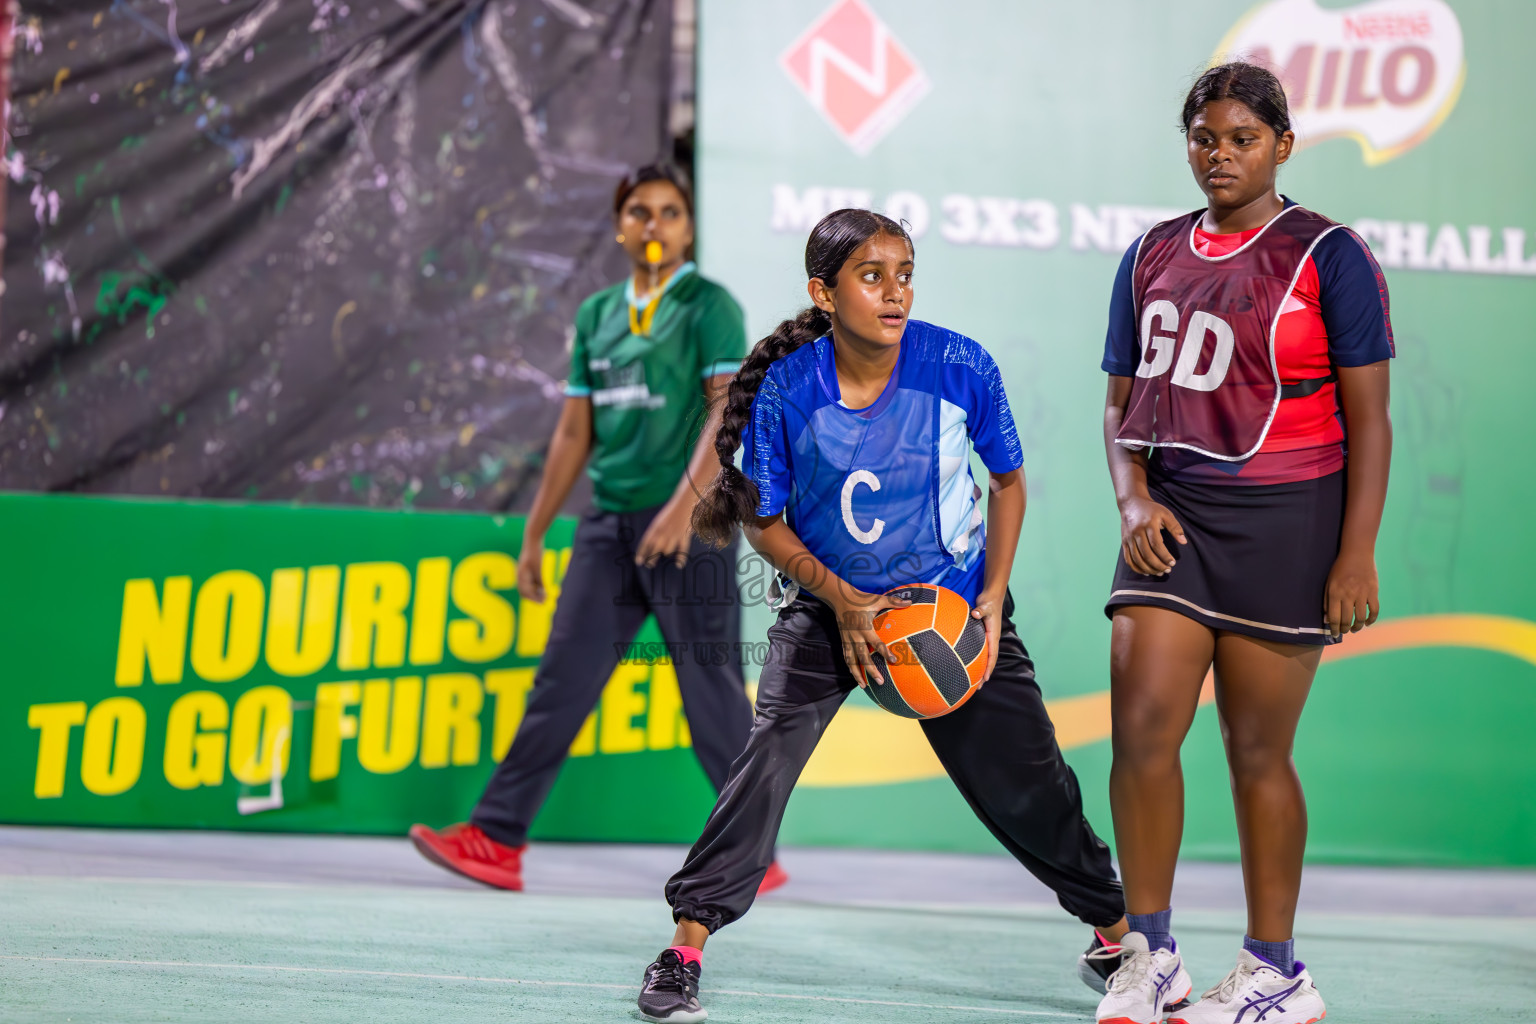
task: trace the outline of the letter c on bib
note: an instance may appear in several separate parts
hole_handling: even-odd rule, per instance
[[[866,484],[873,491],[879,491],[881,486],[875,474],[866,470],[856,470],[847,477],[841,491],[841,504],[843,521],[850,534],[863,544],[874,544],[882,534],[885,523],[882,519],[875,518],[871,529],[867,531],[860,529],[854,518],[852,501],[855,488],[860,484]]]

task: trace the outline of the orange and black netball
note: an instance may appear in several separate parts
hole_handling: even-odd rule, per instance
[[[887,610],[876,617],[872,625],[892,655],[889,662],[877,654],[875,658],[885,683],[868,686],[865,691],[883,708],[902,717],[923,719],[939,717],[963,705],[981,684],[986,665],[986,633],[982,621],[972,617],[970,604],[959,594],[937,585],[908,585],[889,592],[912,603],[907,607]]]

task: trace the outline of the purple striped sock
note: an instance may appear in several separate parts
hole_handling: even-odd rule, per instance
[[[1149,949],[1154,951],[1159,949],[1172,950],[1174,946],[1171,934],[1171,908],[1152,914],[1127,914],[1127,920],[1131,930],[1141,933],[1146,937]]]
[[[1274,967],[1287,977],[1295,975],[1294,939],[1289,939],[1282,942],[1272,942],[1254,939],[1250,936],[1245,936],[1243,944],[1244,948]]]

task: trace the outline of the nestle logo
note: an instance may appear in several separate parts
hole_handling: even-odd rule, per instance
[[[862,0],[838,0],[783,53],[780,65],[848,145],[861,156],[894,127],[928,90],[928,79],[912,57],[893,36],[888,28]]]
[[[1433,24],[1427,10],[1409,14],[1364,15],[1359,17],[1345,17],[1344,24],[1346,38],[1354,40],[1400,40],[1429,38],[1433,33]]]

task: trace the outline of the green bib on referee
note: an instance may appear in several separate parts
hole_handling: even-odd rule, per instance
[[[630,312],[634,289],[627,280],[588,297],[577,311],[567,395],[592,399],[594,442],[587,470],[593,484],[595,505],[605,511],[630,512],[665,504],[681,479],[705,416],[704,381],[712,376],[736,372],[747,350],[742,309],[723,287],[700,276],[688,262],[669,278],[647,335],[632,333]]]

